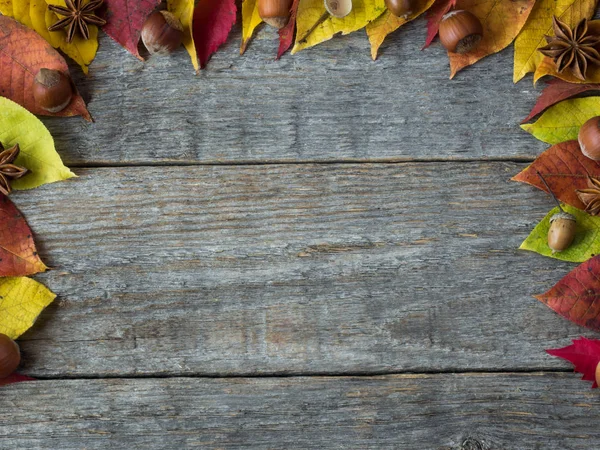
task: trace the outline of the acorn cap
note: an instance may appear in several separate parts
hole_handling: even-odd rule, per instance
[[[572,214],[562,211],[553,215],[550,219],[550,223],[554,222],[556,220],[561,219],[575,221],[576,223],[576,219]]]

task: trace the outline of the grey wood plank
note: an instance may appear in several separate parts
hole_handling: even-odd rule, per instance
[[[276,378],[200,379],[189,378],[145,379],[61,380],[24,383],[1,388],[0,405],[7,413],[0,416],[0,447],[36,449],[176,449],[199,448],[313,449],[334,448],[354,449],[523,450],[539,449],[552,450],[590,449],[599,447],[597,393],[574,374],[502,374],[416,375],[346,378]]]
[[[26,372],[35,376],[115,376],[145,374],[192,374],[371,373],[396,371],[528,370],[569,367],[544,353],[544,348],[564,346],[585,331],[552,313],[530,295],[544,292],[575,266],[515,249],[553,204],[550,198],[528,186],[508,181],[525,163],[473,163],[440,163],[104,168],[80,170],[81,178],[13,195],[34,230],[42,257],[54,270],[37,277],[57,293],[60,299],[43,314],[39,323],[22,338]]]
[[[447,56],[439,44],[424,52],[420,51],[425,35],[425,21],[417,21],[393,34],[384,44],[381,57],[373,63],[364,31],[336,38],[315,48],[275,61],[278,34],[272,29],[262,29],[243,57],[239,56],[239,25],[222,51],[216,54],[206,70],[196,77],[183,49],[171,58],[154,58],[144,65],[107,38],[101,39],[101,47],[88,79],[77,76],[77,82],[97,123],[88,124],[79,119],[43,119],[57,140],[57,146],[67,163],[78,165],[100,164],[197,163],[287,161],[353,161],[376,160],[534,158],[545,146],[517,126],[534,105],[539,90],[534,89],[530,77],[516,86],[512,83],[512,48],[487,59],[450,81]]]

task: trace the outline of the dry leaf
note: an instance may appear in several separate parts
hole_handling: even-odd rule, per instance
[[[210,58],[227,39],[232,27],[235,23],[237,10],[235,0],[200,0],[195,9],[193,21],[193,36],[201,68],[205,68],[207,63]]]
[[[199,63],[197,53],[194,42],[192,30],[193,26],[193,20],[195,1],[193,0],[167,0],[167,10],[174,14],[180,21],[184,30],[184,35],[183,44],[190,56],[193,67],[198,73],[199,69]]]
[[[600,341],[595,339],[589,339],[582,337],[579,339],[573,339],[573,344],[563,348],[557,349],[549,349],[545,351],[550,355],[564,359],[570,362],[575,366],[575,370],[583,375],[581,380],[589,381],[593,381],[592,388],[597,388],[598,386],[596,379],[596,371],[597,367],[600,362]]]
[[[240,50],[240,54],[244,53],[256,27],[263,22],[258,11],[258,0],[242,0],[242,42]]]

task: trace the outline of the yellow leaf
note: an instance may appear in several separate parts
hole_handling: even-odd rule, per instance
[[[194,68],[198,73],[199,69],[199,63],[195,45],[193,40],[192,29],[193,17],[195,2],[194,0],[168,0],[167,5],[167,9],[179,19],[184,29],[184,35],[183,44],[190,56]]]
[[[0,333],[7,335],[12,339],[16,339],[28,330],[33,324],[43,309],[49,305],[57,296],[41,284],[27,277],[7,277],[5,278],[0,278]]]
[[[458,0],[456,8],[470,11],[480,19],[484,30],[482,40],[474,50],[466,54],[448,53],[450,61],[451,73],[450,78],[453,78],[462,69],[473,64],[483,58],[507,47],[516,37],[526,22],[536,0]]]
[[[303,0],[299,3],[297,15],[297,23],[296,41],[292,50],[292,54],[331,39],[337,33],[348,34],[362,28],[385,12],[385,0],[352,0],[353,8],[350,14],[343,18],[336,18],[328,15],[324,16],[326,13],[323,0]],[[318,22],[319,24],[313,29]]]
[[[256,27],[263,22],[258,12],[258,0],[243,0],[242,5],[242,42],[240,50],[240,54],[244,53]]]
[[[593,117],[600,115],[600,97],[587,97],[582,98],[566,100],[559,103],[546,110],[542,115],[535,123],[521,125],[521,128],[532,134],[538,139],[546,143],[555,144],[571,140],[577,140],[580,127],[588,120]]]
[[[554,66],[551,60],[544,57],[537,49],[546,45],[545,35],[554,35],[552,24],[552,19],[554,15],[571,26],[575,26],[582,18],[589,18],[593,15],[597,0],[538,0],[526,24],[515,41],[514,50],[514,64],[513,79],[515,83],[521,79],[528,73],[535,72],[534,81],[548,74],[552,74]]]
[[[88,74],[88,67],[95,57],[98,46],[97,38],[98,34],[98,30],[96,26],[90,24],[90,39],[86,41],[77,34],[71,43],[66,43],[66,32],[62,30],[55,32],[49,32],[47,28],[59,20],[58,16],[47,9],[47,4],[65,6],[64,0],[0,0],[0,13],[6,16],[12,17],[21,23],[37,32],[55,48],[59,48],[61,50],[81,66],[84,73]]]
[[[71,178],[75,176],[63,163],[55,149],[53,139],[49,132],[40,120],[24,108],[8,99],[0,96],[0,142],[7,148],[18,143],[21,151],[15,163],[30,170],[29,174],[20,179],[11,182],[11,186],[16,189],[30,189],[41,185]]]
[[[366,30],[371,46],[371,55],[374,60],[377,58],[378,51],[386,36],[405,24],[415,19],[428,10],[436,0],[418,0],[418,4],[414,11],[414,13],[405,18],[396,17],[387,10],[376,19],[367,25]]]

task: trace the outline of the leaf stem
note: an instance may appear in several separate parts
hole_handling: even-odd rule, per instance
[[[549,193],[555,201],[557,203],[558,207],[561,212],[565,212],[564,211],[562,208],[560,203],[547,183],[546,181],[540,172],[536,170],[536,172],[540,178],[547,189]]]

